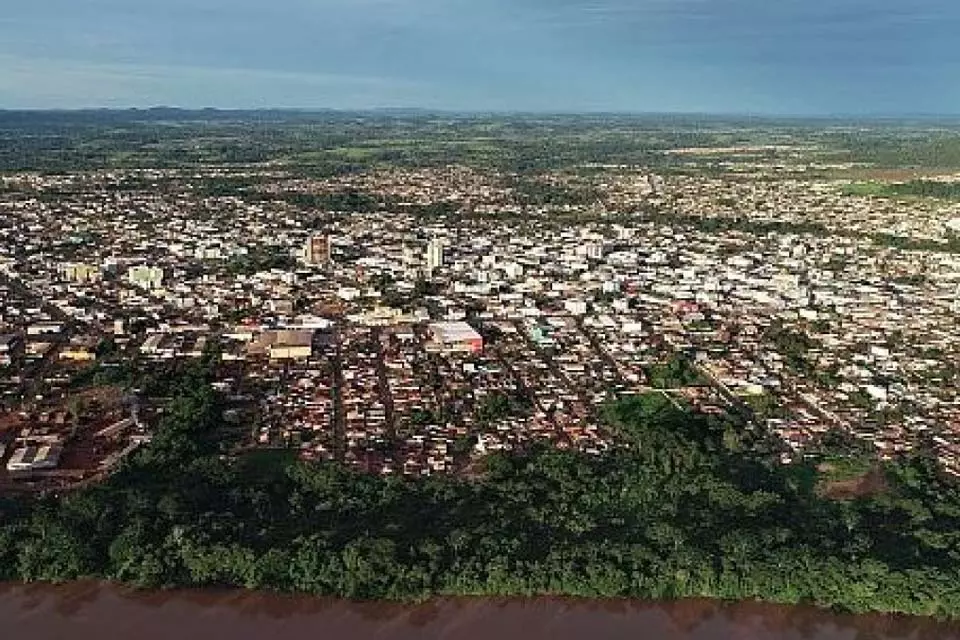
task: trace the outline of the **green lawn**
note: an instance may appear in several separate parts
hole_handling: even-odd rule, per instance
[[[845,195],[868,197],[889,197],[894,195],[889,184],[872,181],[867,182],[861,182],[853,183],[844,186],[842,190]]]

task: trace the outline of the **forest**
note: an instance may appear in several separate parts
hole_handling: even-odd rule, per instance
[[[89,578],[119,581],[145,588],[221,586],[300,592],[357,599],[421,600],[436,595],[555,595],[655,599],[698,597],[812,604],[856,613],[871,610],[948,617],[960,617],[960,491],[922,451],[886,465],[886,490],[843,500],[826,499],[818,488],[816,459],[784,466],[778,462],[778,444],[761,431],[727,418],[697,414],[674,406],[658,394],[627,399],[607,407],[608,428],[618,430],[623,444],[597,457],[543,446],[487,458],[481,478],[432,477],[415,480],[358,474],[335,464],[306,463],[286,451],[227,456],[219,396],[210,388],[207,368],[189,367],[170,386],[172,396],[152,441],[103,484],[67,494],[3,499],[0,503],[0,580],[65,581]],[[837,458],[826,440],[819,449]]]

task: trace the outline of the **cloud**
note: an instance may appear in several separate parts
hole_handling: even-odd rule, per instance
[[[189,107],[215,106],[310,106],[349,107],[387,100],[389,104],[405,104],[422,97],[425,85],[400,78],[342,74],[143,64],[113,64],[0,55],[0,107],[25,107],[148,106],[166,104]]]
[[[0,17],[0,106],[114,106],[164,104],[187,106],[416,106],[462,109],[542,109],[783,111],[905,111],[957,109],[956,71],[960,61],[956,38],[960,6],[953,0],[271,0],[9,0]]]

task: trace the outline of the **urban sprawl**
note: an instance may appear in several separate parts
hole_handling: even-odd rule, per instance
[[[722,173],[666,172],[628,166],[593,166],[582,172],[543,172],[534,181],[549,192],[597,196],[532,202],[519,196],[515,176],[463,167],[376,170],[327,178],[305,178],[271,167],[7,174],[0,185],[0,444],[4,483],[46,486],[88,481],[106,473],[147,440],[162,405],[145,389],[114,384],[132,367],[136,378],[212,357],[229,418],[243,431],[242,449],[296,449],[304,459],[337,460],[371,473],[415,476],[471,472],[482,455],[541,442],[594,454],[618,445],[604,425],[604,406],[617,396],[656,393],[703,412],[740,414],[781,436],[785,462],[803,455],[806,444],[834,428],[870,443],[884,459],[930,442],[947,470],[960,474],[960,322],[960,254],[950,250],[960,226],[960,210],[945,200],[858,195],[847,180],[818,177],[833,167],[756,160],[756,150],[714,149],[727,157]],[[244,184],[234,192],[210,190],[209,184]],[[694,167],[699,150],[678,150]],[[770,152],[795,158],[803,150],[775,149]]]

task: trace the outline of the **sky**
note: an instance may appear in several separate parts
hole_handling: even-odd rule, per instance
[[[416,108],[465,111],[674,112],[807,115],[960,114],[960,1],[944,0],[8,0],[0,14],[0,108],[177,107],[345,109]]]

